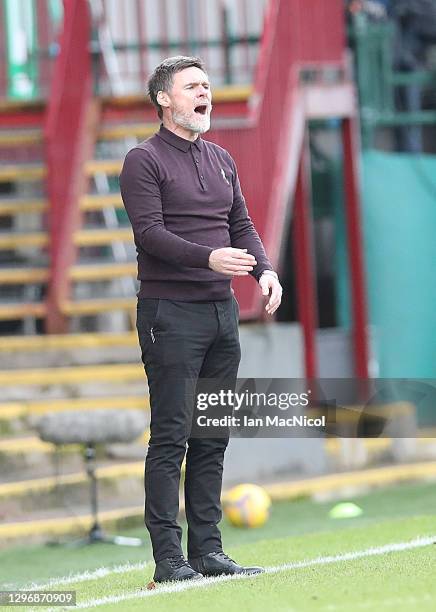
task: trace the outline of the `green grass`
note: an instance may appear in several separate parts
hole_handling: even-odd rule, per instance
[[[78,603],[110,596],[135,597],[115,604],[106,603],[96,609],[129,611],[149,607],[155,610],[191,610],[199,606],[213,610],[298,610],[304,612],[314,610],[394,610],[436,610],[436,581],[434,577],[436,546],[430,545],[422,548],[289,570],[242,580],[232,580],[178,593],[159,593],[160,586],[152,592],[141,590],[152,577],[153,564],[96,579],[73,583],[59,588],[77,590]],[[263,528],[255,530],[236,530],[224,522],[222,529],[226,551],[241,562],[262,564],[268,567],[352,551],[359,551],[390,543],[407,541],[420,536],[436,535],[436,484],[414,484],[380,490],[361,497],[348,499],[359,504],[364,510],[362,517],[345,520],[330,520],[327,514],[333,503],[316,503],[306,500],[274,504],[271,519]],[[4,587],[19,587],[32,582],[41,583],[53,578],[103,566],[110,567],[129,562],[136,563],[151,558],[149,546],[140,549],[100,545],[77,549],[51,548],[40,546],[14,548],[0,551],[1,580]],[[135,529],[125,533],[137,535],[144,531]]]
[[[173,594],[154,595],[148,599],[139,598],[113,604],[106,603],[97,609],[132,611],[143,609],[148,605],[156,612],[166,612],[170,607],[179,611],[196,609],[236,611],[243,609],[262,612],[266,610],[297,610],[303,612],[314,610],[340,609],[349,611],[362,608],[379,611],[390,608],[392,600],[396,610],[411,610],[412,595],[421,610],[434,610],[436,602],[436,583],[434,576],[435,550],[429,547],[421,550],[390,554],[347,562],[339,562],[328,565],[296,569],[249,579],[230,581],[212,585],[202,589]],[[370,547],[412,537],[434,527],[434,519],[424,518],[400,520],[382,525],[363,528],[347,528],[338,538],[338,533],[326,533],[259,542],[255,548],[245,545],[235,550],[235,556],[244,563],[255,563],[260,559],[268,566],[347,551],[362,550]],[[109,590],[111,595],[139,592],[142,576],[140,572],[131,572]],[[87,593],[83,593],[83,600],[110,595],[101,581],[89,585]]]

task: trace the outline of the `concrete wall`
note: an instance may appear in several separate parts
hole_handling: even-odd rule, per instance
[[[225,486],[244,481],[255,482],[278,480],[312,474],[322,473],[326,468],[326,462],[323,439],[298,438],[268,438],[250,439],[231,438],[226,454],[224,477]],[[238,377],[271,378],[299,378],[304,376],[302,335],[300,325],[283,323],[244,325],[240,329],[240,336],[242,356]]]

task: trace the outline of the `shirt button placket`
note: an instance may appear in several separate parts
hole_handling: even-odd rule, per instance
[[[197,168],[197,174],[198,174],[201,186],[204,189],[206,189],[204,178],[204,176],[202,173],[200,166],[200,161],[198,157],[194,154],[194,162]]]

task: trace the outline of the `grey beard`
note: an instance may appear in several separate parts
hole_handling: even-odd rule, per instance
[[[210,116],[204,118],[200,115],[203,120],[202,124],[195,122],[191,122],[183,113],[173,112],[172,117],[173,122],[182,127],[196,133],[202,134],[206,132],[210,129]]]

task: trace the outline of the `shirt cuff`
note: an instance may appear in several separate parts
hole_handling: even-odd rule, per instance
[[[211,253],[214,249],[210,247],[196,244],[192,244],[185,250],[184,257],[184,265],[192,267],[203,268],[209,268],[209,258]]]
[[[258,276],[257,281],[259,281],[261,277],[264,273],[266,273],[272,276],[278,280],[279,279],[278,275],[274,270],[270,269],[264,269]]]

